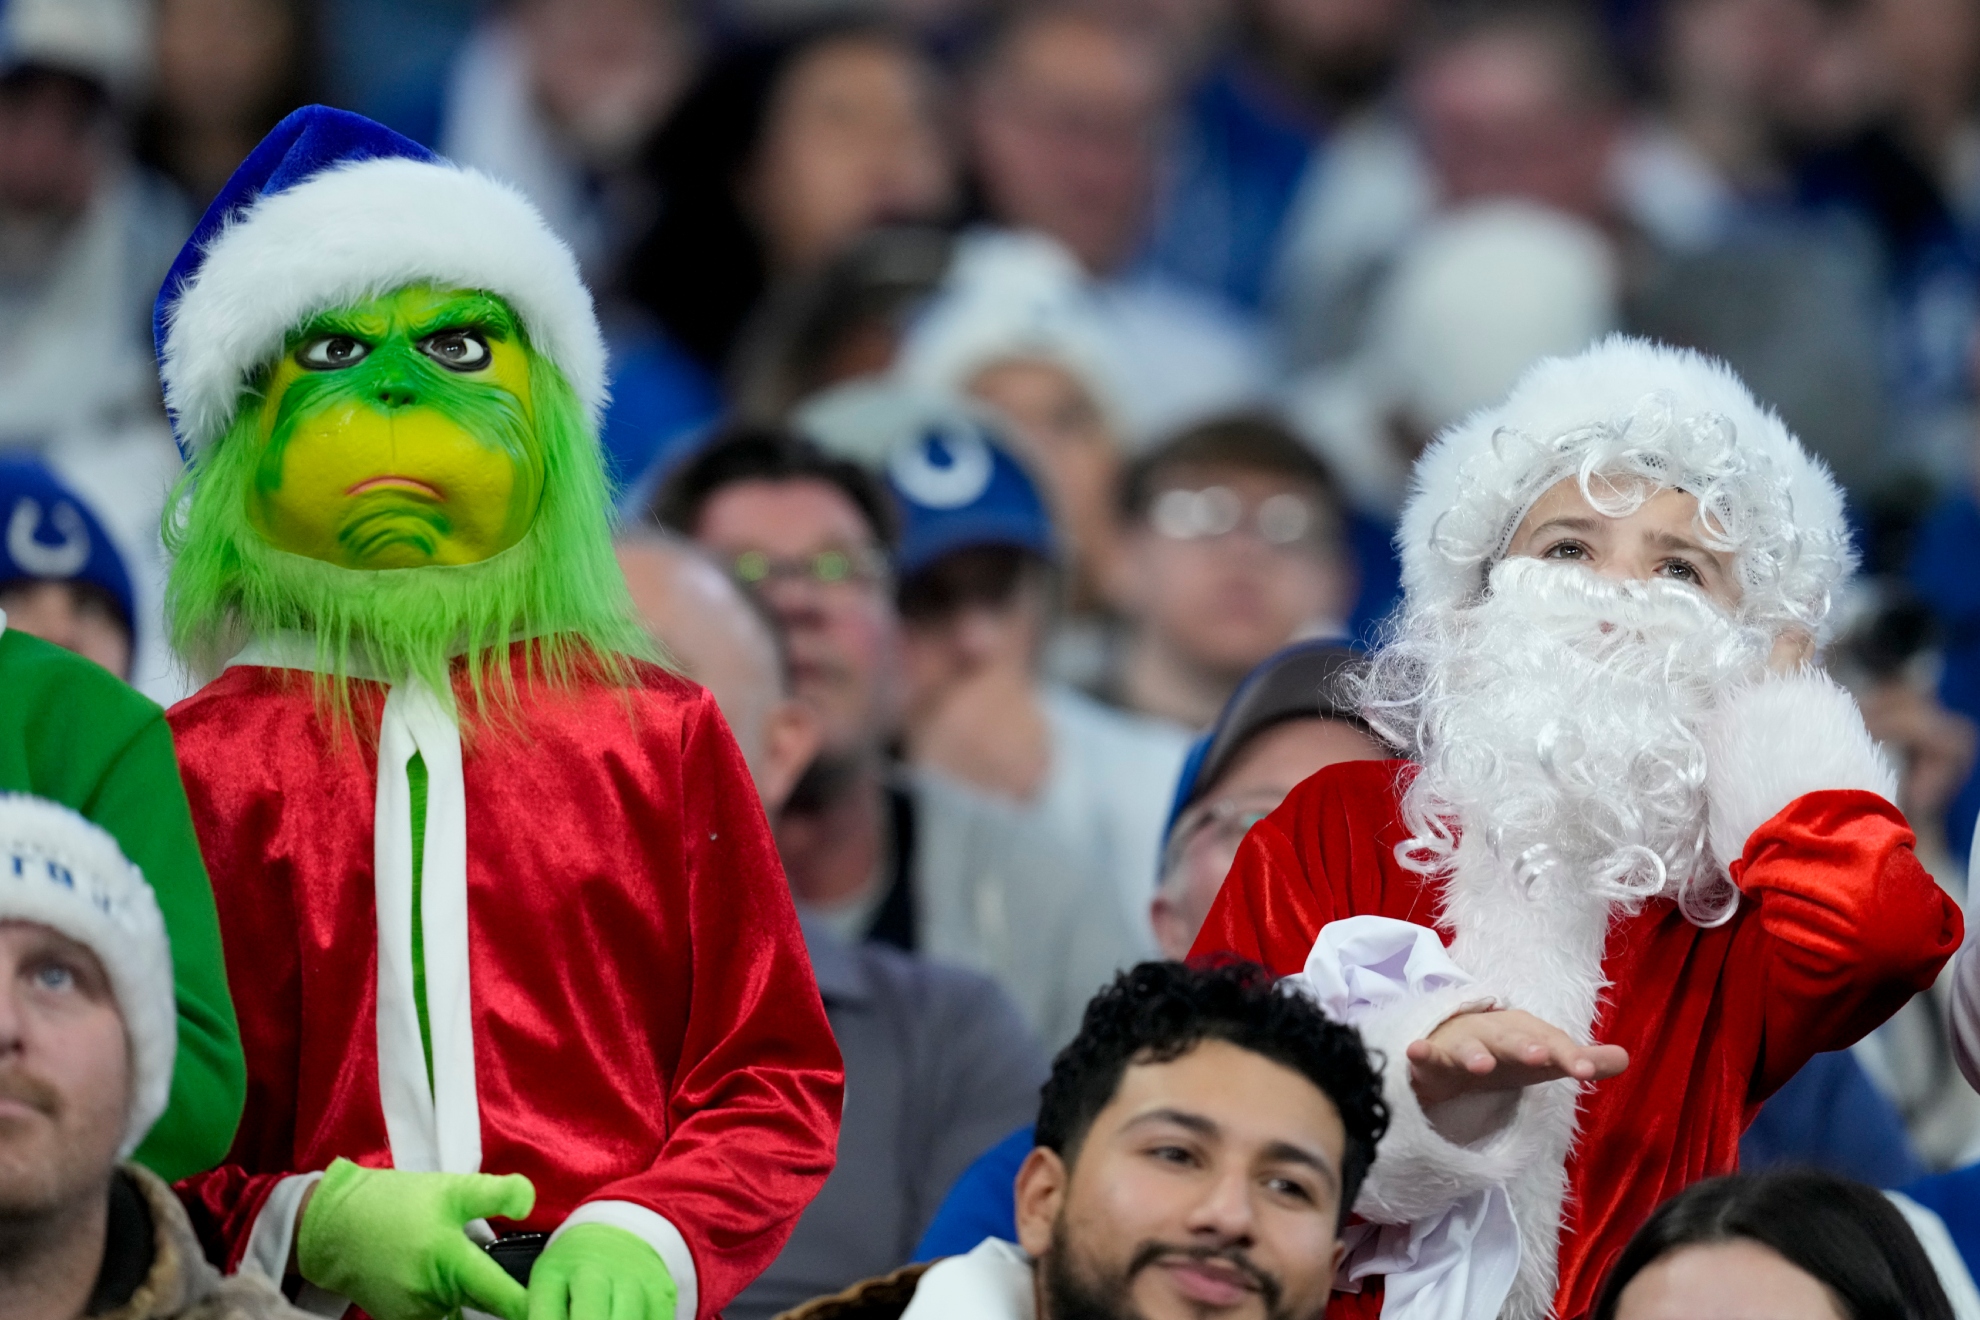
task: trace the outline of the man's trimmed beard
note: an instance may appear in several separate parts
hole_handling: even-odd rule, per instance
[[[1179,1247],[1151,1240],[1139,1244],[1124,1270],[1112,1277],[1101,1277],[1088,1261],[1076,1260],[1070,1247],[1067,1221],[1063,1209],[1057,1218],[1052,1247],[1039,1259],[1038,1268],[1049,1320],[1143,1320],[1129,1297],[1136,1275],[1160,1262],[1181,1257],[1219,1260],[1250,1277],[1260,1301],[1263,1320],[1317,1320],[1317,1316],[1296,1317],[1282,1306],[1283,1291],[1277,1279],[1259,1268],[1238,1248]]]
[[[1637,908],[1650,897],[1670,897],[1696,925],[1715,926],[1730,917],[1739,896],[1708,847],[1704,723],[1727,691],[1763,676],[1772,638],[1729,617],[1698,589],[1672,581],[1614,581],[1573,565],[1516,557],[1494,567],[1484,599],[1458,608],[1427,608],[1405,614],[1392,640],[1375,655],[1359,691],[1364,711],[1381,733],[1410,753],[1421,769],[1403,795],[1402,815],[1411,837],[1396,850],[1403,864],[1425,875],[1443,875],[1453,867],[1461,831],[1475,831],[1491,854],[1537,900],[1590,896]]]

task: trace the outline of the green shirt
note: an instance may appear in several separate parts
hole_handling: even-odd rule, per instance
[[[0,791],[29,793],[66,805],[110,832],[152,886],[171,942],[178,1016],[178,1046],[168,1108],[133,1157],[169,1182],[210,1168],[226,1157],[245,1103],[246,1075],[236,1019],[228,989],[216,909],[192,824],[168,726],[159,707],[95,663],[19,631],[0,631]]]

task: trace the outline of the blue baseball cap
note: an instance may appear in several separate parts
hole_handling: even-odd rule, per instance
[[[909,577],[956,551],[987,546],[1010,547],[1055,562],[1057,550],[1050,514],[1032,478],[980,419],[958,409],[930,420],[918,433],[896,445],[885,458],[885,478],[901,512],[902,532],[896,553],[896,568],[901,578]]]
[[[126,627],[135,638],[135,600],[129,573],[109,534],[87,504],[59,481],[40,461],[28,458],[0,458],[0,585],[22,580],[84,582],[103,590],[116,602]]]
[[[1184,762],[1163,832],[1165,843],[1184,811],[1204,797],[1253,737],[1275,725],[1292,719],[1334,719],[1368,730],[1343,681],[1362,666],[1364,654],[1337,641],[1316,638],[1290,643],[1262,661],[1240,682],[1213,725],[1192,744]]]

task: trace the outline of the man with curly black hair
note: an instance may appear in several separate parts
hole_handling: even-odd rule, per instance
[[[1315,1320],[1324,1313],[1343,1251],[1342,1228],[1389,1119],[1377,1074],[1355,1031],[1328,1018],[1314,1000],[1279,984],[1257,965],[1229,959],[1215,964],[1144,963],[1121,975],[1088,1004],[1079,1034],[1058,1056],[1042,1093],[1036,1146],[1017,1174],[1018,1248],[993,1237],[966,1255],[906,1269],[787,1314],[784,1320],[1019,1320]]]

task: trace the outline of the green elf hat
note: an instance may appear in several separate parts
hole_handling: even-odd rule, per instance
[[[207,210],[162,284],[154,312],[154,338],[165,397],[181,452],[189,459],[225,432],[253,372],[280,353],[293,327],[321,313],[419,283],[493,293],[515,309],[534,349],[560,370],[586,408],[595,429],[607,399],[606,349],[574,256],[527,200],[513,188],[450,162],[363,116],[314,104],[290,114],[250,153]]]

